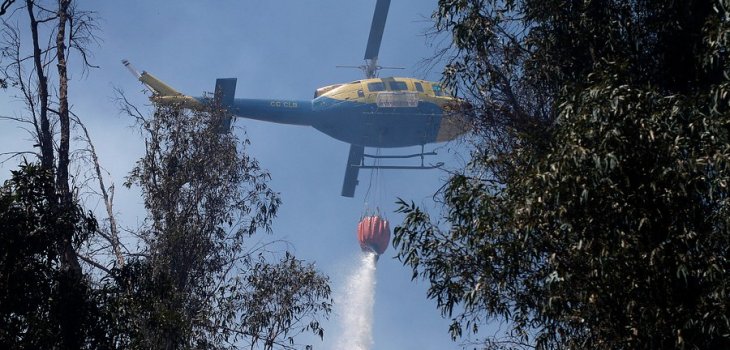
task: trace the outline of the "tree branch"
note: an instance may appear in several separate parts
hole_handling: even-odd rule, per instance
[[[105,186],[99,160],[93,143],[87,129],[77,116],[74,115],[74,120],[82,129],[84,136],[89,148],[89,152],[92,159],[92,164],[98,180],[101,193],[105,204],[110,226],[110,236],[106,236],[110,243],[118,264],[120,268],[124,266],[125,260],[121,250],[118,229],[113,209],[113,204],[114,184],[111,185],[108,192]]]
[[[4,15],[9,7],[16,1],[14,0],[3,0],[3,1],[0,5],[0,16]]]
[[[111,270],[108,268],[98,263],[92,259],[80,254],[76,255],[83,261],[93,266],[94,267],[99,269],[103,271],[109,275],[111,275]]]

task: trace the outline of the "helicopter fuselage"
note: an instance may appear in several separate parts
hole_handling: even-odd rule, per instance
[[[434,153],[407,155],[374,156],[363,153],[366,147],[389,148],[416,146],[452,140],[468,131],[471,106],[464,101],[445,94],[437,83],[411,78],[371,78],[348,83],[331,85],[317,89],[312,100],[262,99],[245,99],[235,98],[236,78],[217,78],[214,97],[193,97],[182,94],[146,72],[138,73],[130,66],[128,61],[123,62],[144,83],[153,91],[152,100],[159,104],[196,109],[212,103],[222,107],[227,116],[220,125],[220,132],[229,132],[232,120],[231,116],[284,124],[309,126],[350,145],[342,191],[344,197],[353,197],[358,181],[358,173],[361,168],[398,169],[431,169],[440,167],[442,163],[427,166],[423,162],[424,156]],[[371,166],[364,165],[364,157],[379,158],[410,158],[421,157],[421,165]]]
[[[378,56],[391,0],[377,0],[364,57],[365,64],[354,68],[361,68],[365,73],[366,79],[340,84],[335,84],[316,89],[313,100],[259,99],[235,99],[236,78],[218,78],[212,97],[199,98],[183,94],[146,72],[138,73],[127,60],[121,61],[137,78],[152,90],[151,100],[160,105],[164,105],[195,109],[212,105],[223,118],[216,118],[219,132],[230,132],[233,116],[284,124],[310,126],[331,137],[349,144],[349,150],[341,195],[353,198],[358,181],[359,169],[437,169],[444,163],[424,164],[424,158],[436,152],[424,152],[423,145],[452,140],[468,131],[470,125],[471,107],[468,103],[444,93],[438,83],[411,78],[377,78],[377,72],[385,67],[378,66]],[[394,148],[421,145],[421,152],[415,154],[395,155],[365,154],[365,148]],[[365,158],[378,159],[407,159],[420,157],[420,165],[397,164],[393,165],[365,164]]]
[[[238,117],[285,124],[310,126],[336,139],[355,145],[384,148],[412,146],[451,140],[468,130],[462,118],[465,104],[456,98],[444,94],[437,83],[410,78],[374,78],[323,87],[316,90],[314,100],[254,99],[234,99],[227,110]]]

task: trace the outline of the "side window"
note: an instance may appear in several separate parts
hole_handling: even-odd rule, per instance
[[[368,89],[370,92],[383,91],[385,90],[385,86],[383,82],[373,82],[367,84]]]
[[[365,97],[365,95],[362,89],[361,89],[357,91],[358,97],[363,98],[361,97]]]
[[[408,90],[407,85],[405,82],[399,81],[389,81],[389,84],[390,90],[395,91],[399,91]]]
[[[418,82],[415,82],[414,84],[417,91],[420,92],[424,92],[424,90],[422,84]]]
[[[431,86],[434,92],[435,96],[443,96],[443,93],[441,88],[440,85],[435,84]]]

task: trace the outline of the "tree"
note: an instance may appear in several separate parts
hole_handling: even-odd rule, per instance
[[[201,110],[185,110],[175,106],[156,105],[154,117],[146,118],[127,103],[126,108],[138,118],[146,144],[146,153],[131,172],[126,185],[137,184],[141,189],[149,217],[139,235],[145,244],[141,260],[129,269],[140,269],[132,283],[121,280],[117,284],[132,286],[131,298],[141,312],[134,323],[143,325],[135,340],[140,348],[217,347],[236,342],[242,337],[254,344],[264,335],[264,348],[273,349],[274,345],[289,348],[281,339],[302,321],[308,325],[303,328],[322,334],[317,318],[329,315],[330,307],[328,279],[289,255],[278,264],[254,263],[251,254],[266,247],[246,247],[247,238],[259,229],[268,231],[280,202],[278,195],[267,186],[269,175],[244,151],[248,141],[240,143],[233,133],[220,133],[221,117],[226,114],[210,100],[210,106]]]
[[[232,298],[233,308],[246,311],[240,315],[240,324],[235,331],[250,338],[250,348],[254,350],[259,343],[263,343],[263,349],[270,350],[277,348],[288,349],[296,349],[294,336],[308,330],[323,338],[324,331],[319,322],[320,314],[327,315],[331,312],[332,303],[328,299],[331,292],[328,279],[317,271],[312,264],[305,264],[287,252],[281,260],[274,264],[267,261],[263,256],[259,256],[259,261],[254,264],[246,278],[247,289],[236,298]]]
[[[58,231],[60,227],[73,227],[72,243],[76,246],[83,244],[96,230],[96,221],[91,213],[87,213],[77,204],[69,208],[64,206],[64,212],[56,212],[61,208],[49,204],[45,189],[53,186],[53,175],[37,165],[27,163],[22,165],[0,189],[0,345],[4,348],[22,349],[55,348],[64,345],[64,327],[70,307],[84,309],[78,332],[83,345],[92,343],[96,349],[104,339],[93,339],[97,335],[94,318],[96,314],[89,281],[85,278],[70,285],[67,280],[69,276],[62,268],[61,256],[57,248],[63,237]],[[82,296],[79,303],[68,304],[68,298],[63,295],[72,293]]]
[[[63,309],[64,321],[60,323],[61,331],[58,338],[63,347],[79,348],[86,342],[83,325],[87,317],[85,308],[79,306],[86,302],[86,281],[74,240],[76,232],[74,222],[62,216],[77,210],[69,173],[72,115],[68,101],[68,66],[72,51],[80,55],[84,67],[90,66],[86,60],[86,46],[93,37],[93,21],[89,14],[76,9],[71,0],[58,0],[55,5],[47,5],[39,1],[27,0],[23,2],[3,1],[0,5],[0,16],[16,4],[20,7],[10,12],[17,18],[26,13],[28,18],[21,22],[28,25],[31,41],[29,51],[22,45],[19,27],[3,19],[2,38],[2,58],[10,60],[4,66],[2,72],[2,83],[16,88],[27,107],[28,114],[21,117],[1,117],[24,123],[36,141],[41,170],[54,176],[54,181],[44,188],[45,202],[49,207],[49,213],[58,215],[54,232],[59,237],[55,242],[63,278],[59,278],[57,287],[61,292],[56,294]],[[14,156],[29,153],[25,152],[9,153]],[[42,38],[43,33],[49,33],[48,39]]]
[[[469,168],[449,180],[442,193],[444,208],[443,223],[434,221],[418,207],[402,202],[401,210],[408,215],[394,235],[401,260],[430,282],[429,297],[435,298],[442,313],[453,317],[452,336],[479,330],[490,319],[506,320],[511,328],[505,338],[482,341],[487,348],[600,348],[604,349],[723,348],[730,346],[728,299],[730,234],[728,230],[729,120],[728,4],[721,1],[506,1],[442,1],[436,17],[439,29],[453,33],[456,56],[445,72],[449,82],[478,106],[476,150]]]
[[[3,16],[14,2],[16,0],[3,0],[0,4],[0,16]],[[7,82],[5,78],[0,76],[0,88],[5,89],[7,88]],[[0,63],[2,62],[0,59]],[[1,55],[0,58],[2,57]]]
[[[0,2],[0,16],[4,15],[9,7],[13,4],[15,0],[3,0],[1,4]]]
[[[0,320],[0,343],[9,348],[166,348],[224,348],[245,337],[253,347],[260,342],[267,348],[293,348],[295,335],[308,330],[322,336],[319,319],[328,315],[332,305],[327,277],[290,255],[264,254],[268,246],[247,246],[247,238],[259,229],[269,231],[280,201],[267,184],[269,176],[245,150],[247,141],[239,145],[233,134],[219,134],[221,110],[184,111],[170,106],[159,106],[149,119],[134,109],[147,145],[146,153],[131,172],[126,186],[139,185],[149,216],[137,234],[138,250],[122,246],[112,208],[113,187],[105,188],[101,167],[87,129],[70,109],[68,91],[71,52],[79,55],[81,70],[93,67],[87,60],[87,45],[94,42],[94,15],[77,9],[73,1],[5,0],[0,3],[0,16],[7,14],[16,21],[2,19],[1,43],[2,77],[25,103],[28,113],[18,117],[0,117],[22,124],[35,140],[34,152],[2,152],[1,156],[15,157],[30,154],[38,157],[39,165],[21,167],[0,197],[0,257],[2,261]],[[77,195],[80,181],[68,171],[75,159],[72,145],[74,125],[87,145],[80,160],[88,159],[105,203],[110,225],[99,227],[92,215],[82,212]],[[254,259],[256,255],[276,258],[275,263]],[[30,39],[27,44],[21,28],[27,25]],[[114,259],[108,254],[92,255],[100,251],[113,253]]]

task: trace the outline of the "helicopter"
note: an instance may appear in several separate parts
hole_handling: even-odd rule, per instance
[[[355,67],[364,70],[365,78],[360,80],[330,85],[316,89],[312,100],[262,99],[235,98],[236,78],[222,78],[216,80],[214,98],[228,113],[221,128],[228,131],[233,117],[237,117],[291,125],[310,126],[327,135],[350,145],[341,195],[345,197],[354,197],[360,169],[432,169],[441,167],[444,163],[424,164],[424,158],[437,153],[424,151],[424,145],[452,140],[468,131],[465,118],[470,108],[469,104],[446,93],[439,83],[406,77],[378,77],[378,70],[391,68],[378,66],[378,56],[390,4],[390,0],[377,0],[369,35],[363,65]],[[177,105],[187,108],[198,108],[210,102],[210,98],[189,96],[181,93],[145,71],[139,73],[126,59],[122,63],[144,84],[152,91],[151,100],[156,103]],[[402,155],[373,155],[365,153],[365,148],[395,148],[421,145],[421,153]],[[420,165],[367,165],[364,159],[403,159],[420,157]]]

